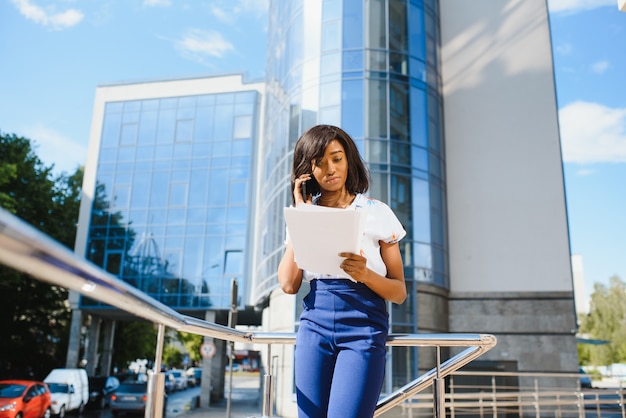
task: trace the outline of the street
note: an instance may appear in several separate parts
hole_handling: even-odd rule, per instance
[[[200,387],[190,388],[185,390],[169,394],[167,402],[166,417],[172,418],[182,414],[190,410],[192,406],[193,399],[200,395]],[[82,418],[112,418],[112,414],[109,407],[101,410],[98,410],[87,407],[84,412],[80,416]],[[79,416],[76,413],[70,413],[69,416]],[[134,416],[143,416],[143,412],[142,414],[134,414]]]

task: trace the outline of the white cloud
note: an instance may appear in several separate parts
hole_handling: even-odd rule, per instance
[[[46,9],[35,4],[30,0],[12,0],[12,1],[22,15],[29,20],[44,26],[49,26],[55,29],[59,30],[71,27],[76,25],[82,21],[84,16],[81,12],[75,9],[68,9],[63,12],[56,12],[52,6]]]
[[[144,0],[143,3],[144,6],[149,7],[157,6],[164,7],[168,7],[172,5],[171,0]]]
[[[210,7],[211,13],[221,21],[228,23],[234,22],[239,15],[248,14],[253,14],[257,16],[261,16],[267,12],[269,5],[269,0],[240,0],[234,1],[230,0],[228,1],[214,1]]]
[[[573,47],[572,44],[568,43],[563,43],[565,44],[560,44],[555,47],[556,52],[560,55],[569,55],[573,51]]]
[[[600,7],[609,6],[617,8],[617,0],[548,0],[548,5],[550,13],[575,13],[589,10]]]
[[[626,108],[612,108],[596,103],[577,101],[559,109],[559,120],[564,162],[584,164],[606,162],[626,162]]]
[[[606,61],[599,61],[594,63],[591,68],[592,72],[598,74],[602,74],[611,67],[609,62],[605,60]]]
[[[64,172],[71,174],[75,171],[77,167],[85,164],[87,152],[86,145],[78,143],[58,132],[41,124],[37,124],[24,130],[23,136],[28,138],[34,142],[35,153],[43,163],[47,166],[54,164],[54,172],[58,174]]]
[[[214,31],[207,31],[196,29],[189,29],[177,43],[177,47],[184,52],[199,57],[207,56],[219,58],[222,57],[225,53],[234,49],[233,45],[224,38],[221,33]]]

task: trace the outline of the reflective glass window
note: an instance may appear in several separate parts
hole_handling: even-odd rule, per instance
[[[194,133],[194,142],[203,142],[212,140],[213,136],[214,114],[214,107],[211,106],[197,109],[195,120]]]
[[[428,118],[426,100],[426,95],[425,91],[417,88],[411,88],[410,93],[410,102],[411,116],[410,120],[411,138],[412,143],[423,147],[427,147],[428,141]]]
[[[253,127],[252,125],[253,119],[251,115],[245,115],[241,116],[236,116],[234,120],[233,139],[242,139],[251,138],[252,134]]]
[[[131,198],[131,207],[137,208],[140,207],[147,207],[149,202],[149,198],[148,193],[150,189],[150,183],[151,177],[150,173],[136,173],[134,177],[133,182]]]
[[[364,62],[363,53],[362,49],[357,51],[347,51],[343,53],[343,61],[342,70],[343,72],[358,71],[363,70]]]
[[[411,3],[409,6],[409,13],[408,18],[409,22],[408,26],[409,30],[409,47],[410,55],[425,61],[425,42],[424,19],[424,14],[423,9],[415,4]]]
[[[407,52],[408,50],[407,31],[407,7],[404,0],[389,0],[389,47],[390,51]]]
[[[335,105],[339,105],[341,100],[341,82],[337,81],[339,82],[326,83],[320,86],[320,107],[326,107]]]
[[[343,48],[349,49],[352,48],[363,48],[363,0],[343,0],[343,31],[342,35],[343,41]]]
[[[166,143],[170,143],[173,141],[175,132],[176,124],[176,109],[161,109],[159,112],[158,128],[157,133],[157,143],[163,144]]]
[[[192,140],[193,128],[193,119],[179,119],[176,123],[176,129],[175,140],[178,142],[189,142]]]
[[[403,140],[409,140],[409,108],[408,91],[407,86],[399,83],[390,83],[389,107],[390,109],[390,136],[392,139]]]
[[[369,164],[374,163],[389,164],[389,153],[388,151],[389,141],[383,140],[366,140],[366,150],[365,155]]]
[[[387,138],[387,83],[383,81],[372,80],[367,83],[368,90],[367,95],[370,100],[366,103],[369,107],[368,112],[366,136],[372,138]]]
[[[339,45],[340,40],[339,21],[331,21],[333,22],[324,23],[322,26],[322,51],[330,51],[339,49],[340,43]]]
[[[366,48],[385,49],[387,48],[386,41],[386,9],[384,0],[365,0],[367,19],[367,43]]]
[[[121,114],[115,113],[106,113],[104,118],[101,139],[101,147],[111,147],[119,145],[119,139],[121,127]]]
[[[323,0],[322,9],[322,20],[324,21],[335,20],[341,18],[341,4],[342,4],[341,0]]]
[[[120,144],[123,145],[133,145],[137,142],[138,123],[126,123],[122,125]]]
[[[353,137],[363,137],[363,127],[364,123],[363,116],[363,80],[359,79],[357,80],[344,80],[342,84],[343,91],[342,94],[342,128]]]
[[[215,115],[214,136],[215,140],[225,141],[229,141],[232,139],[233,125],[233,109],[232,105],[223,105],[215,107]]]
[[[233,181],[230,183],[229,198],[229,205],[244,205],[247,201],[247,183],[243,181]]]
[[[341,59],[342,55],[339,53],[331,53],[329,54],[325,54],[321,56],[321,74],[324,75],[333,74],[337,74],[341,72],[341,65],[342,67]]]
[[[413,178],[412,183],[412,219],[413,227],[412,236],[414,240],[427,243],[431,240],[430,226],[431,222],[430,213],[430,201],[429,182],[426,180]]]

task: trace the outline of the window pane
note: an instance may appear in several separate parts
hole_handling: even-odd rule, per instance
[[[357,80],[343,81],[342,104],[342,127],[353,137],[363,137],[363,80]]]
[[[343,47],[347,49],[352,48],[362,48],[363,44],[363,4],[362,0],[343,0]]]
[[[366,10],[368,18],[367,19],[368,24],[367,33],[369,34],[367,47],[369,48],[386,49],[386,15],[385,0],[366,0]]]
[[[366,136],[372,138],[387,138],[387,94],[386,89],[387,83],[383,81],[373,80],[368,82],[368,98],[367,103],[369,107],[368,115]]]
[[[253,119],[251,115],[247,115],[245,116],[239,116],[235,117],[234,124],[234,129],[233,138],[238,139],[244,139],[251,138],[252,134],[252,123]]]

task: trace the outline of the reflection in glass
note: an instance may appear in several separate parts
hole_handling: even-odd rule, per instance
[[[158,300],[175,308],[230,308],[229,285],[232,275],[237,275],[241,286],[245,289],[245,264],[249,193],[255,115],[258,93],[248,92],[112,103],[106,104],[98,166],[96,194],[92,208],[87,246],[87,258]],[[94,306],[100,304],[83,297],[80,304]]]

